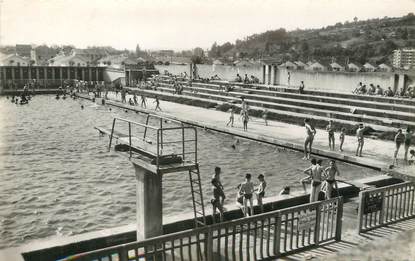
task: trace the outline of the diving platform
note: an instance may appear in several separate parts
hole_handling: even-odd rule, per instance
[[[148,114],[144,122],[137,122],[117,117],[113,119],[112,127],[94,127],[101,135],[109,137],[108,151],[112,150],[127,157],[134,167],[135,171],[137,190],[136,200],[137,204],[137,239],[141,240],[162,235],[163,231],[162,190],[163,186],[162,179],[164,174],[180,172],[188,172],[194,212],[194,227],[202,227],[206,225],[205,210],[204,206],[202,185],[200,177],[197,154],[197,129],[192,126],[186,126],[181,122],[152,114]]]

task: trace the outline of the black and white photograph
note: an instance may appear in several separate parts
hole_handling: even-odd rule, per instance
[[[0,0],[0,261],[248,261],[273,260],[296,261],[415,261],[415,0],[27,0]]]

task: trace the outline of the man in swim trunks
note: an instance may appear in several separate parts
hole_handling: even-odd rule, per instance
[[[252,182],[251,181],[251,174],[247,173],[245,177],[245,182],[241,184],[241,186],[239,192],[242,196],[243,194],[243,203],[244,207],[243,208],[243,212],[244,216],[252,216],[253,214],[253,200],[254,186]],[[250,207],[248,210],[248,202],[249,200]]]
[[[326,126],[326,131],[328,132],[328,136],[329,146],[330,150],[334,150],[335,146],[335,139],[334,134],[335,130],[333,125],[333,121],[331,119],[329,122],[329,125]]]
[[[311,186],[310,199],[310,203],[313,202],[318,201],[318,196],[321,190],[322,178],[323,169],[322,166],[322,161],[320,158],[318,161],[317,159],[317,164],[312,167],[311,172]]]
[[[406,130],[404,144],[404,148],[405,152],[404,157],[405,162],[407,162],[407,157],[410,145],[411,145],[412,133],[411,129],[408,127]]]
[[[317,164],[317,160],[314,158],[312,158],[311,161],[311,166],[304,170],[303,173],[309,175],[299,181],[301,182],[305,193],[307,192],[305,184],[308,183],[310,183],[312,179],[312,170],[315,166]]]
[[[220,218],[220,222],[223,222],[223,211],[224,213],[223,206],[224,202],[225,198],[226,198],[222,188],[221,185],[217,179],[213,178],[211,181],[212,187],[213,197],[211,200],[212,207],[213,209],[213,221],[215,224],[216,220],[216,210],[220,211],[219,212]]]
[[[362,157],[362,151],[364,144],[364,130],[363,123],[360,123],[358,128],[356,132],[357,142],[358,142],[356,152],[356,156]]]
[[[262,214],[263,212],[263,203],[262,199],[264,198],[265,193],[265,189],[267,184],[264,178],[264,175],[262,174],[261,173],[258,177],[259,182],[260,182],[256,190],[257,200],[258,205],[260,208]]]
[[[221,172],[221,168],[217,166],[216,166],[214,170],[215,173],[212,175],[212,179],[216,179],[218,182],[219,186],[223,189],[223,185],[222,185],[220,176]]]
[[[398,129],[398,130],[394,138],[395,143],[396,147],[394,154],[393,162],[392,165],[397,165],[397,155],[402,144],[405,140],[406,137],[405,136],[402,132],[402,129]]]
[[[334,160],[332,160],[331,159],[330,164],[324,171],[325,175],[326,187],[326,194],[325,192],[326,199],[330,199],[332,198],[332,194],[334,187],[338,192],[338,188],[336,180],[335,178],[337,173],[338,176],[340,173]]]
[[[310,158],[311,153],[312,149],[312,145],[314,137],[316,133],[316,130],[310,125],[310,121],[309,119],[305,119],[304,122],[306,130],[306,138],[304,144],[304,155],[303,159],[305,160]]]
[[[347,129],[343,127],[342,129],[341,127],[341,132],[339,136],[340,144],[340,150],[342,153],[343,149],[343,146],[345,138],[346,130]]]

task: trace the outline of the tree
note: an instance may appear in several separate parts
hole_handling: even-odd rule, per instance
[[[141,50],[139,44],[137,44],[136,47],[135,52],[136,56],[139,56],[141,54]]]

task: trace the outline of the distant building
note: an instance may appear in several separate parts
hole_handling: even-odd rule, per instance
[[[383,63],[379,65],[377,70],[381,72],[391,72],[392,70],[392,66],[391,66],[387,64]]]
[[[138,63],[137,59],[131,58],[126,55],[110,55],[112,56],[107,56],[102,58],[97,61],[98,66],[106,66],[114,68],[122,68],[127,64],[136,64]]]
[[[327,70],[327,66],[320,62],[315,62],[309,66],[308,69],[308,70],[313,71],[325,71]]]
[[[294,64],[296,63],[290,61],[286,61],[286,62],[280,65],[280,67],[283,67],[290,70],[296,70],[298,68],[297,64]]]
[[[31,52],[31,60],[33,60],[34,61],[36,65],[48,65],[50,59],[51,59],[57,55],[58,54],[58,50],[54,49],[44,45],[40,46],[38,46],[32,49]]]
[[[90,64],[94,64],[97,63],[98,60],[106,56],[108,56],[108,54],[105,50],[93,48],[89,49],[73,49],[71,53],[73,55],[71,56],[76,56],[81,57],[85,60]]]
[[[59,55],[49,60],[49,64],[55,66],[76,66],[80,67],[89,66],[89,61],[86,60],[86,59],[79,55],[68,55],[70,56],[63,55]]]
[[[333,62],[329,64],[329,69],[332,71],[345,71],[345,66],[337,62]]]
[[[393,55],[393,67],[398,68],[409,69],[415,67],[415,49],[397,49],[399,50],[394,50]]]
[[[16,54],[22,57],[30,58],[31,57],[31,53],[32,47],[31,45],[17,44],[16,45]]]
[[[355,62],[353,62],[348,64],[347,65],[347,70],[351,72],[360,72],[362,70],[362,66],[359,64]]]
[[[365,72],[374,72],[376,70],[376,66],[375,66],[368,62],[366,62],[363,66]]]
[[[0,58],[0,65],[5,66],[27,66],[30,64],[30,60],[28,58],[20,56],[21,55],[15,54],[9,54],[11,55],[2,56],[4,57]]]
[[[308,66],[307,64],[301,61],[296,61],[294,62],[297,66],[298,71],[299,70],[303,70],[307,68]]]

